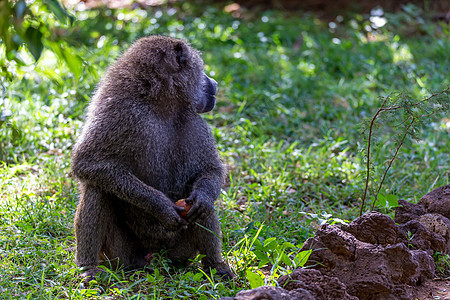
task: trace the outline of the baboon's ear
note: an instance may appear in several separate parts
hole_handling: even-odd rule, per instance
[[[187,47],[184,43],[180,42],[175,45],[175,50],[177,63],[179,64],[180,69],[184,68],[186,66],[188,58],[188,51]]]

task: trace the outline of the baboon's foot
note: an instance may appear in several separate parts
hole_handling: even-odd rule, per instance
[[[98,267],[90,266],[92,267],[84,267],[82,268],[82,272],[80,276],[83,280],[83,284],[85,285],[89,285],[89,282],[96,279],[96,275],[104,273],[104,272],[105,271]]]
[[[151,261],[154,257],[153,252],[149,252],[144,258],[145,260],[145,264],[146,266],[150,265]]]
[[[208,274],[211,272],[209,271],[215,269],[216,271],[215,276],[225,280],[231,280],[237,276],[232,272],[232,271],[228,264],[224,262],[220,263],[218,263],[213,266],[206,267],[207,273]]]

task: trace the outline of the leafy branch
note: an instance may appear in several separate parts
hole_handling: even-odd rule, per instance
[[[397,157],[400,149],[403,146],[408,135],[415,137],[416,125],[423,122],[423,120],[430,117],[438,112],[449,110],[449,95],[450,87],[447,88],[439,93],[435,93],[430,96],[419,101],[412,101],[405,93],[397,94],[392,94],[385,97],[380,108],[371,119],[367,139],[366,160],[366,179],[364,193],[360,209],[360,216],[362,215],[367,197],[369,186],[371,167],[371,147],[373,143],[373,136],[376,123],[382,118],[387,118],[383,113],[391,114],[397,111],[402,113],[402,119],[400,123],[393,128],[404,126],[403,132],[399,135],[399,139],[394,153],[386,169],[383,174],[382,178],[375,195],[375,199],[377,199],[387,175],[394,161]],[[376,202],[374,199],[371,209],[373,210]]]
[[[60,61],[65,62],[70,71],[77,77],[81,76],[85,62],[76,52],[74,48],[72,48],[70,40],[70,30],[73,26],[76,18],[71,14],[60,4],[59,0],[40,0],[30,1],[20,0],[14,1],[0,0],[0,76],[4,77],[8,80],[12,80],[14,76],[10,70],[10,65],[25,66],[29,63],[20,55],[21,50],[26,50],[34,59],[37,63],[44,49],[47,49],[55,54]]]

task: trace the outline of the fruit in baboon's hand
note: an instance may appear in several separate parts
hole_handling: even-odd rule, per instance
[[[186,210],[182,211],[177,212],[179,213],[179,214],[182,218],[186,218],[187,216],[188,211],[191,209],[192,205],[191,203],[186,203],[185,199],[179,199],[175,204],[180,207],[182,207]]]

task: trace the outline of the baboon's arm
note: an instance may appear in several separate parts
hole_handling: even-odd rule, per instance
[[[81,180],[97,187],[106,192],[112,193],[121,199],[126,201],[142,209],[151,214],[170,229],[175,229],[187,224],[176,212],[176,210],[184,210],[175,205],[168,197],[158,190],[144,183],[126,168],[117,163],[106,161],[98,163],[94,163],[89,160],[80,160],[72,166],[73,173]]]
[[[223,184],[224,172],[223,168],[211,168],[202,172],[194,182],[193,187],[193,191],[196,190],[204,193],[208,195],[213,202],[219,197],[221,189]]]
[[[195,181],[193,185],[193,189],[190,196],[188,197],[186,201],[190,201],[194,204],[187,215],[187,219],[189,223],[199,218],[205,218],[214,213],[214,201],[219,197],[221,188],[223,183],[224,172],[223,168],[212,168],[201,173]]]

